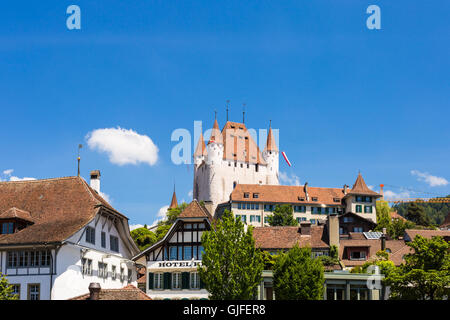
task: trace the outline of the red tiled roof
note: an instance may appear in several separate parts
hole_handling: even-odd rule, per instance
[[[176,193],[174,189],[173,194],[170,206],[169,207],[170,209],[177,208],[178,206],[176,195]]]
[[[194,153],[194,157],[197,156],[206,156],[207,154],[206,148],[204,140],[203,135],[201,132],[200,135],[198,143],[196,149]]]
[[[178,217],[179,218],[207,218],[211,221],[212,221],[212,217],[210,213],[208,212],[206,208],[201,205],[200,204],[195,198],[181,213]]]
[[[280,226],[278,227],[255,227],[253,230],[253,236],[255,240],[255,246],[265,250],[274,249],[287,250],[292,248],[297,244],[301,247],[309,246],[312,248],[328,248],[326,236],[324,233],[324,226],[311,226],[311,235],[302,235],[299,231],[299,227],[295,226]]]
[[[342,188],[331,188],[309,187],[308,188],[309,201],[306,201],[306,196],[303,186],[266,185],[258,185],[238,184],[231,194],[231,201],[247,201],[269,203],[309,204],[318,205],[322,204],[329,205],[341,205],[344,194]],[[244,193],[250,193],[250,198],[244,198]],[[258,198],[253,198],[253,193],[259,193]],[[314,197],[318,197],[317,202],[311,200]],[[305,199],[305,201],[300,201],[299,197]],[[338,199],[338,202],[335,202],[334,199]]]
[[[443,223],[442,223],[440,227],[443,228],[445,228],[450,227],[450,213],[448,213]]]
[[[406,219],[402,216],[397,213],[397,211],[392,211],[394,212],[389,212],[390,218],[393,219],[398,219],[406,222],[408,220]]]
[[[222,144],[223,142],[223,138],[218,125],[217,119],[215,119],[210,138],[208,144],[213,143],[213,142]]]
[[[412,229],[408,229],[404,231],[406,235],[412,242],[417,235],[421,235],[422,237],[430,239],[435,236],[440,236],[446,238],[450,238],[450,230],[428,230]]]
[[[357,178],[352,188],[349,193],[349,194],[366,195],[370,195],[377,196],[381,197],[381,195],[368,188],[361,174],[359,173]]]
[[[132,285],[129,285],[125,287],[120,289],[100,289],[99,300],[153,300],[148,296],[141,290]],[[69,299],[70,300],[90,300],[90,293],[86,294]]]
[[[60,242],[68,238],[91,221],[102,206],[106,207],[116,214],[126,219],[123,215],[116,211],[80,177],[65,177],[52,179],[9,182],[0,182],[0,213],[15,207],[27,212],[35,223],[16,233],[0,235],[0,244],[15,244]]]
[[[222,135],[224,138],[224,152],[223,159],[226,160],[238,161],[265,165],[266,163],[263,158],[258,146],[248,131],[245,125],[241,123],[232,122],[228,121],[222,130]]]

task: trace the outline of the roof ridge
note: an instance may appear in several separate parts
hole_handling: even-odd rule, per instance
[[[9,181],[1,181],[0,184],[13,183],[34,183],[47,181],[60,180],[66,180],[80,178],[82,177],[74,176],[67,176],[65,177],[61,177],[49,178],[41,179],[27,180]]]

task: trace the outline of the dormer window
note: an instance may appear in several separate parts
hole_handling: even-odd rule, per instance
[[[259,193],[253,193],[253,198],[259,198]]]
[[[318,200],[318,198],[316,197],[312,197],[312,201],[317,202]]]
[[[10,234],[14,233],[14,223],[12,222],[5,222],[1,224],[1,230],[0,228],[1,234]]]
[[[305,201],[305,198],[303,197],[298,197],[298,200],[301,201]]]
[[[244,198],[249,198],[249,196],[250,194],[246,192],[245,194],[244,192]]]
[[[335,203],[339,203],[341,201],[340,198],[333,198],[333,200]]]
[[[13,207],[4,212],[0,214],[0,234],[12,234],[21,230],[34,223],[34,220],[29,212]]]

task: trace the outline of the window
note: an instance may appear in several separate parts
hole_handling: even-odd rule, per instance
[[[250,194],[246,192],[245,194],[244,192],[244,198],[249,198],[249,196]]]
[[[365,202],[372,202],[372,197],[366,196],[365,198]]]
[[[18,299],[20,299],[20,284],[11,284],[12,290],[12,294],[17,296]]]
[[[344,223],[348,223],[353,222],[353,217],[344,217],[343,219]]]
[[[316,219],[310,219],[311,224],[316,224]]]
[[[204,248],[203,246],[199,246],[198,249],[198,259],[201,260],[202,260],[202,257],[205,251],[204,252]]]
[[[252,202],[251,207],[251,209],[254,210],[255,208],[255,206]]]
[[[163,288],[163,273],[155,273],[154,276],[154,289],[158,290],[162,290]]]
[[[261,217],[258,215],[251,215],[250,218],[250,222],[261,222]]]
[[[93,244],[95,244],[95,228],[90,227],[86,227],[86,242]]]
[[[312,201],[317,202],[318,200],[318,198],[316,197],[312,197]]]
[[[120,279],[123,283],[124,279],[125,281],[124,268],[120,268]]]
[[[363,251],[352,251],[350,256],[350,260],[365,260],[366,256],[366,253]]]
[[[247,203],[247,206],[246,206],[249,211],[251,207],[251,204],[249,203]]]
[[[106,248],[106,234],[105,232],[101,232],[101,247]]]
[[[298,197],[298,200],[301,201],[305,201],[305,198],[303,197]]]
[[[132,270],[130,269],[128,269],[128,283],[131,283],[132,281]]]
[[[255,164],[255,172],[258,172],[259,170],[259,165],[257,164]]]
[[[294,211],[297,212],[306,212],[306,206],[294,206]]]
[[[320,213],[319,212],[319,208],[317,207],[311,207],[311,213],[316,214]]]
[[[28,284],[28,300],[40,300],[40,284]]]
[[[98,277],[106,279],[108,275],[107,274],[107,264],[100,262],[98,264]]]
[[[237,208],[240,209],[242,208],[242,204],[241,203],[237,203]]]
[[[296,218],[297,223],[299,223],[305,221],[306,221],[306,217],[302,217],[300,218]]]
[[[265,205],[264,206],[264,211],[267,211],[272,212],[274,207],[275,206],[267,204]]]
[[[363,197],[361,196],[356,196],[355,198],[356,202],[362,202],[363,201]]]
[[[333,198],[333,201],[336,203],[340,203],[341,199],[340,201],[340,198]]]
[[[255,204],[255,210],[259,210],[259,204]]]
[[[169,251],[170,257],[169,255],[169,260],[177,260],[177,247],[173,246],[171,247],[170,247]]]
[[[10,234],[14,233],[14,223],[12,222],[2,223],[1,233],[4,234]]]
[[[51,260],[51,255],[50,251],[9,251],[7,255],[7,268],[28,267],[46,267],[50,266]]]
[[[361,227],[354,227],[353,230],[353,232],[360,233],[364,232],[363,231],[363,228]]]
[[[180,273],[176,272],[178,273],[172,273],[172,289],[176,290],[180,290],[181,288],[181,273]]]
[[[341,226],[339,229],[339,234],[341,234],[339,235],[344,234],[344,230]]]
[[[362,206],[360,205],[356,205],[356,211],[357,213],[361,213],[362,211]]]
[[[119,252],[119,242],[118,237],[114,236],[111,235],[110,238],[110,249],[115,252]]]
[[[386,251],[388,253],[392,253],[391,249],[387,248]]]
[[[193,290],[199,290],[200,288],[200,278],[199,273],[195,272],[191,272],[193,273],[190,273],[190,288]]]
[[[83,258],[82,261],[82,274],[85,275],[92,275],[92,260],[90,259]]]
[[[184,260],[191,260],[192,258],[192,247],[190,246],[185,246],[184,249]]]
[[[112,280],[116,280],[117,276],[116,270],[116,266],[112,266],[112,270],[111,274]]]
[[[364,206],[364,212],[367,213],[372,213],[372,206]]]
[[[253,193],[253,198],[259,198],[259,193]]]

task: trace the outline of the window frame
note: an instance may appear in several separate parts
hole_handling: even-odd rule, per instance
[[[40,283],[29,283],[27,286],[27,299],[30,300],[40,300]],[[35,286],[39,289],[37,291],[37,299],[31,299],[32,294],[35,295],[36,293],[32,293],[31,291],[31,289],[34,285]]]
[[[87,226],[85,230],[86,236],[85,235],[85,240],[87,243],[95,245],[96,238],[95,235],[96,232],[94,227],[88,226]]]

